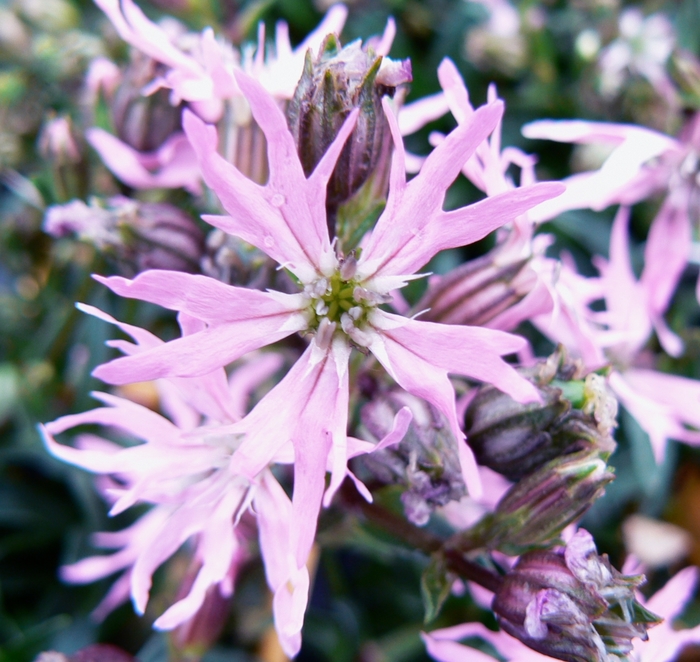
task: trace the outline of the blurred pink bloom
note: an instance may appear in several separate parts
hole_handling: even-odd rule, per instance
[[[195,195],[201,193],[201,177],[194,152],[187,139],[182,133],[176,133],[171,136],[154,152],[146,153],[137,151],[115,136],[100,128],[91,128],[86,133],[87,140],[98,153],[107,167],[122,182],[136,189],[169,188],[178,188],[183,187]]]
[[[101,483],[106,498],[113,503],[110,514],[115,515],[140,502],[153,507],[126,530],[95,534],[94,543],[99,547],[118,550],[112,554],[87,558],[62,569],[62,577],[68,581],[83,584],[122,571],[121,575],[93,614],[100,619],[131,595],[136,609],[142,614],[147,604],[153,572],[188,540],[192,542],[196,575],[188,592],[155,621],[154,627],[169,630],[192,619],[213,587],[225,597],[231,595],[238,569],[251,555],[250,529],[240,525],[242,518],[256,516],[269,585],[275,595],[273,609],[281,643],[290,656],[296,653],[300,645],[300,630],[309,587],[307,568],[297,566],[291,553],[290,500],[266,466],[251,479],[236,472],[231,462],[240,438],[227,434],[223,425],[242,418],[251,392],[281,367],[280,356],[265,353],[245,362],[228,380],[222,368],[198,378],[160,380],[161,407],[169,413],[172,421],[134,402],[103,393],[93,394],[107,406],[56,420],[42,428],[48,450],[58,458],[103,476]],[[89,434],[78,435],[75,448],[56,443],[52,436],[86,423],[113,427],[145,443],[125,447]],[[142,329],[119,323],[95,308],[83,306],[84,311],[118,325],[138,343],[120,341],[113,343],[128,354],[136,355],[163,342]],[[183,330],[188,333],[202,325],[182,315]]]
[[[645,77],[670,103],[675,101],[675,93],[673,85],[665,67],[675,45],[675,34],[671,23],[668,18],[661,14],[655,14],[645,17],[639,7],[629,7],[621,12],[619,18],[619,36],[601,51],[599,58],[601,92],[608,97],[618,93],[629,74]]]
[[[151,84],[150,90],[166,87],[172,90],[172,103],[176,105],[183,101],[191,102],[190,106],[207,121],[217,121],[223,111],[223,101],[240,95],[233,71],[241,68],[257,78],[274,97],[281,99],[290,99],[302,73],[304,58],[308,49],[317,50],[327,34],[341,32],[348,10],[342,5],[334,5],[319,26],[294,50],[291,46],[287,25],[283,22],[277,23],[274,52],[265,53],[265,35],[262,23],[255,56],[248,50],[239,53],[215,36],[211,28],[205,29],[201,35],[189,35],[179,40],[175,39],[162,28],[148,19],[132,0],[94,0],[112,22],[120,36],[129,44],[167,67],[166,73]]]
[[[673,662],[686,644],[700,642],[700,626],[691,629],[679,630],[673,628],[673,620],[682,612],[685,605],[692,596],[697,580],[698,568],[688,567],[678,573],[660,590],[647,601],[638,596],[641,603],[654,613],[664,618],[664,622],[648,630],[648,640],[633,639],[634,649],[628,656],[629,662]],[[495,632],[480,623],[468,623],[422,634],[429,655],[439,662],[493,662],[494,657],[457,642],[470,637],[478,638],[490,643],[507,662],[548,662],[555,659],[532,650],[503,631]],[[609,656],[610,662],[619,658]]]
[[[144,613],[154,571],[188,540],[193,540],[193,558],[198,569],[189,591],[154,622],[154,627],[169,630],[192,619],[214,586],[225,597],[231,595],[238,568],[250,557],[250,532],[240,521],[255,514],[268,583],[274,595],[273,612],[282,647],[290,657],[297,653],[301,644],[301,631],[309,589],[309,576],[305,564],[315,531],[315,513],[309,526],[295,518],[296,509],[267,466],[242,473],[239,454],[246,422],[256,424],[254,414],[244,417],[250,393],[279,369],[282,360],[275,353],[252,356],[234,371],[228,381],[222,367],[200,377],[162,379],[158,381],[162,409],[168,413],[170,420],[132,401],[102,393],[93,394],[108,406],[61,418],[41,428],[47,448],[55,457],[103,476],[101,483],[106,498],[113,503],[110,514],[115,515],[140,502],[154,507],[126,530],[95,535],[96,546],[119,550],[110,555],[91,557],[64,568],[62,574],[67,581],[85,583],[123,571],[93,615],[102,618],[131,595],[137,610]],[[115,428],[146,443],[125,447],[87,433],[77,436],[77,449],[57,443],[52,436],[83,424],[98,424]],[[144,329],[121,323],[91,306],[80,306],[83,311],[117,325],[136,342],[112,341],[111,345],[134,357],[164,343]],[[393,429],[376,445],[349,437],[346,460],[360,453],[369,453],[399,442],[410,420],[406,410],[399,412]],[[253,410],[270,419],[260,433],[264,437],[273,420],[298,428],[299,434],[322,425],[292,410],[299,420],[286,420],[277,400],[266,398],[278,408],[273,413],[260,406]],[[201,331],[204,323],[181,313],[180,320],[184,336]],[[292,462],[295,450],[285,438],[271,461]],[[303,460],[296,458],[299,480],[304,480]],[[300,544],[308,544],[304,558],[299,562],[297,551]],[[360,482],[357,486],[369,496]]]
[[[564,211],[583,208],[599,210],[616,203],[630,205],[663,192],[666,197],[650,229],[645,252],[648,286],[654,289],[652,304],[656,314],[665,309],[689,258],[691,242],[691,223],[697,223],[700,152],[700,115],[694,115],[677,140],[643,127],[580,121],[538,121],[525,126],[522,133],[527,137],[577,143],[607,145],[614,148],[599,170],[576,174],[564,180],[568,190],[559,198],[544,203],[532,210],[531,217],[538,221],[550,220]],[[658,277],[660,285],[651,285]]]
[[[647,262],[639,280],[635,277],[630,261],[628,239],[628,208],[622,207],[617,215],[612,228],[609,260],[597,258],[596,263],[602,275],[598,278],[586,279],[576,273],[570,265],[563,263],[559,283],[560,304],[553,315],[537,317],[536,324],[546,335],[577,352],[589,368],[598,368],[610,362],[615,369],[609,377],[609,384],[615,394],[649,436],[657,461],[663,461],[667,440],[674,439],[694,444],[700,443],[700,434],[686,426],[700,427],[700,382],[652,370],[643,350],[654,330],[667,352],[676,355],[682,351],[682,341],[666,326],[663,316],[672,293],[673,268],[664,274],[662,257],[650,255],[650,247],[647,243]],[[593,312],[589,304],[601,299],[607,304],[604,312]]]

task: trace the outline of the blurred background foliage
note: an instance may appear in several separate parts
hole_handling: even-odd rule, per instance
[[[149,618],[136,617],[128,604],[97,625],[88,616],[107,590],[108,581],[86,586],[63,585],[57,576],[58,567],[88,554],[90,532],[122,528],[133,515],[109,519],[89,476],[48,456],[42,445],[36,423],[95,406],[89,391],[102,387],[89,372],[112,354],[104,344],[115,330],[75,309],[75,301],[86,302],[166,337],[174,334],[173,317],[153,307],[111,297],[89,277],[91,273],[114,273],[115,265],[88,245],[69,239],[51,240],[41,229],[45,208],[77,197],[136,193],[114,180],[81,136],[90,125],[82,100],[84,75],[90,61],[101,54],[123,63],[129,52],[102,13],[89,0],[5,0],[0,6],[0,662],[29,662],[42,650],[73,652],[94,642],[112,642],[146,662],[160,662],[170,655],[167,635],[150,631]],[[674,135],[686,114],[700,106],[700,80],[691,57],[700,55],[700,4],[699,0],[653,1],[626,5],[614,0],[471,2],[464,0],[349,0],[350,15],[342,36],[345,41],[380,33],[391,15],[399,26],[391,56],[411,59],[414,79],[408,101],[439,91],[436,69],[443,57],[451,57],[463,75],[475,105],[484,102],[488,83],[495,82],[506,105],[503,142],[538,154],[541,179],[557,179],[585,166],[595,156],[565,145],[527,141],[520,134],[521,125],[538,118],[580,118],[644,124]],[[320,524],[321,553],[299,661],[427,661],[418,633],[424,625],[419,585],[426,559],[331,509]],[[584,521],[617,565],[623,560],[622,522],[632,513],[669,521],[687,530],[693,540],[687,560],[700,565],[700,451],[671,443],[664,465],[656,466],[644,433],[623,413],[617,437],[620,447],[612,461],[618,477]],[[295,44],[317,25],[326,8],[324,0],[142,0],[139,4],[152,19],[171,14],[195,31],[210,25],[237,45],[254,38],[260,20],[273,35],[276,20],[286,20]],[[673,108],[645,78],[629,70],[618,88],[603,94],[598,59],[601,49],[619,37],[620,13],[632,7],[648,15],[662,11],[675,27],[676,46],[667,66],[683,96]],[[205,655],[205,661],[279,660],[279,651],[266,643],[268,608],[262,566],[253,562],[241,583],[219,644]],[[593,273],[591,255],[606,254],[612,210],[603,213],[571,212],[544,228],[557,237],[551,253],[571,252],[583,273]],[[666,369],[691,377],[700,378],[700,315],[692,290],[697,268],[691,264],[669,314],[670,326],[686,340],[687,350],[680,359],[667,359]],[[47,147],[41,135],[48,119],[69,117],[81,151],[73,162]],[[468,602],[451,596],[434,626],[471,620],[493,623],[491,614]],[[633,222],[639,267],[641,248],[658,202],[635,207]],[[489,248],[489,240],[441,258],[433,267],[442,271]],[[449,130],[452,118],[443,118],[407,140],[410,150],[427,153],[429,130]],[[449,207],[476,199],[476,190],[459,180],[449,194]],[[150,201],[175,200],[197,216],[185,194],[151,190],[140,198]],[[180,570],[175,563],[157,575],[159,594],[171,594]],[[687,624],[700,622],[700,603],[694,603],[685,615]],[[649,576],[654,589],[670,575],[667,568]],[[540,354],[552,349],[529,329]]]

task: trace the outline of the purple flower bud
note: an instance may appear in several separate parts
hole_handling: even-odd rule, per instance
[[[409,61],[394,61],[376,54],[358,40],[343,48],[335,35],[328,35],[317,58],[308,51],[303,73],[287,111],[288,124],[296,142],[301,162],[306,174],[310,174],[338,133],[344,121],[355,107],[361,110],[355,129],[346,143],[327,188],[326,205],[331,236],[339,236],[346,252],[355,246],[366,229],[363,222],[384,203],[387,192],[392,140],[381,101],[384,96],[394,97],[396,88],[412,80]],[[352,204],[352,212],[344,215],[340,208]]]
[[[606,386],[604,378],[594,373],[584,376],[580,367],[567,359],[562,350],[558,350],[547,361],[520,372],[538,387],[542,402],[521,404],[491,386],[481,388],[468,407],[465,417],[465,427],[468,442],[479,462],[515,481],[535,470],[556,457],[592,448],[611,453],[615,446],[611,436],[617,410],[617,402]]]
[[[579,530],[565,548],[525,553],[508,573],[494,598],[492,606],[501,628],[539,653],[570,662],[612,662],[632,651],[632,638],[647,639],[647,629],[661,620],[643,607],[635,598],[635,590],[644,580],[644,576],[622,576],[610,563],[606,555],[599,556],[591,536],[585,530]]]
[[[476,326],[482,326],[519,302],[533,289],[537,276],[529,266],[530,259],[515,257],[505,260],[501,259],[501,251],[496,249],[481,257],[469,261],[443,276],[435,276],[430,279],[427,291],[414,308],[425,312],[420,317],[424,320],[448,324],[460,324]]]
[[[180,130],[181,107],[175,107],[170,103],[168,90],[157,90],[147,96],[143,93],[145,86],[153,81],[159,72],[159,63],[138,51],[132,50],[130,62],[123,72],[121,81],[114,93],[111,103],[112,120],[118,137],[127,144],[140,152],[151,152],[156,150],[174,133]]]
[[[485,545],[511,555],[517,555],[538,547],[548,546],[557,541],[564,528],[579,519],[603,493],[606,485],[614,479],[614,475],[599,452],[594,449],[571,454],[553,460],[523,478],[509,489],[499,502],[493,514],[486,516],[478,525],[478,534]]]
[[[80,239],[91,243],[108,257],[113,258],[121,272],[130,276],[148,269],[166,269],[191,272],[198,271],[203,249],[204,235],[194,220],[179,209],[166,203],[144,203],[123,197],[113,197],[103,204],[94,199],[89,206],[78,199],[66,205],[54,206],[48,209],[44,223],[44,231],[56,237],[74,234]]]
[[[70,118],[66,116],[51,117],[44,125],[40,134],[38,142],[39,151],[42,156],[51,166],[55,196],[60,200],[68,200],[75,197],[81,197],[86,194],[88,187],[88,176],[82,143],[76,135]]]

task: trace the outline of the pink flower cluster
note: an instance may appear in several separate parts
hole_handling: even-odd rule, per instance
[[[471,499],[487,503],[478,466],[462,430],[464,380],[489,383],[521,403],[538,402],[538,391],[504,357],[518,353],[526,363],[534,357],[525,339],[510,333],[528,319],[553,341],[562,343],[590,369],[613,366],[608,385],[649,436],[659,462],[669,439],[700,443],[700,383],[659,372],[645,360],[647,342],[654,332],[669,355],[682,353],[682,344],[663,319],[688,258],[697,175],[696,122],[679,141],[639,127],[579,122],[538,122],[525,127],[527,137],[583,142],[604,141],[616,147],[601,169],[557,182],[536,182],[534,157],[501,144],[502,104],[492,86],[486,104],[475,109],[454,63],[445,59],[437,71],[444,92],[403,108],[384,97],[381,105],[393,145],[384,210],[352,251],[328,234],[326,188],[347,145],[353,143],[359,110],[351,111],[313,171],[306,174],[282,107],[293,97],[309,48],[315,55],[327,34],[341,31],[347,10],[338,4],[298,48],[292,49],[285,25],[278,25],[274,53],[266,53],[263,29],[255,49],[237,51],[206,30],[201,34],[172,33],[149,20],[131,0],[96,0],[125,41],[159,64],[160,74],[148,83],[147,95],[165,87],[174,106],[183,106],[181,127],[153,152],[144,153],[104,130],[93,127],[87,139],[120,180],[137,189],[183,187],[195,196],[209,188],[226,214],[204,214],[203,220],[229,237],[253,247],[288,277],[283,291],[226,283],[208,276],[152,268],[130,278],[94,276],[116,295],[155,304],[178,313],[181,336],[167,342],[85,304],[80,309],[118,327],[132,339],[109,343],[124,354],[96,368],[93,375],[112,386],[155,381],[161,413],[109,392],[93,394],[102,406],[84,413],[65,416],[42,427],[46,446],[54,456],[98,475],[98,486],[115,515],[141,503],[151,508],[126,530],[95,535],[95,546],[114,551],[64,567],[64,579],[80,584],[121,572],[95,614],[100,618],[130,597],[139,613],[147,608],[154,572],[185,545],[194,578],[188,591],[155,620],[155,627],[168,630],[193,620],[212,590],[230,597],[242,565],[259,550],[263,559],[280,643],[288,657],[298,654],[310,583],[308,567],[322,507],[330,507],[347,478],[370,503],[373,494],[353,472],[351,459],[398,446],[412,423],[411,409],[398,409],[383,439],[367,441],[350,426],[359,401],[358,375],[362,369],[428,403],[455,441],[461,476]],[[568,260],[545,256],[551,238],[537,232],[538,224],[570,209],[634,203],[659,190],[669,191],[647,240],[645,269],[637,280],[630,263],[627,206],[621,207],[613,226],[609,259],[598,258],[598,278],[582,278]],[[467,624],[423,635],[429,652],[438,661],[494,659],[456,642],[479,636],[512,661],[551,659],[479,624]],[[494,295],[486,275],[473,293],[474,272],[433,276],[422,272],[438,253],[473,243],[495,231],[499,231],[484,274],[518,273]],[[264,179],[221,152],[223,112],[237,113],[236,129],[261,132],[264,139]],[[670,660],[684,642],[700,640],[695,629],[676,634],[667,623],[635,650],[636,660]],[[402,137],[449,110],[458,124],[448,135],[431,134],[432,151],[425,158],[406,154]],[[674,618],[689,596],[696,570],[687,568],[647,603],[665,617]],[[399,292],[410,282],[430,275],[426,297],[442,301],[447,312],[412,311]],[[448,189],[461,174],[486,195],[477,203],[447,211],[443,207]],[[110,63],[98,61],[88,77],[92,93],[110,95],[120,76]],[[126,446],[93,434],[80,433],[71,447],[55,437],[83,425],[98,425],[131,439]],[[379,57],[388,53],[395,29],[392,22],[372,46]],[[67,218],[76,205],[51,211],[46,219]],[[450,518],[460,520],[459,506],[450,504]],[[476,307],[485,321],[471,326]],[[661,654],[663,640],[675,642]],[[291,498],[285,489],[293,475]]]

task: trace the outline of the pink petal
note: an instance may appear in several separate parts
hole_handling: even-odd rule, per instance
[[[301,642],[299,634],[302,626],[308,593],[309,583],[308,572],[305,568],[298,572],[292,551],[290,527],[293,520],[291,502],[279,484],[268,470],[263,476],[255,497],[255,508],[258,518],[261,551],[263,556],[268,583],[275,596],[273,604],[275,623],[285,652],[292,658],[298,652]]]
[[[498,331],[476,327],[451,326],[405,319],[377,310],[371,321],[378,332],[369,348],[397,383],[409,392],[430,402],[447,418],[458,445],[463,473],[471,495],[477,498],[481,493],[481,485],[476,463],[470,450],[462,440],[464,436],[457,418],[454,390],[448,378],[448,372],[460,374],[491,383],[519,401],[532,401],[538,398],[535,388],[501,359],[501,355],[517,351],[526,343],[523,339]]]
[[[268,184],[263,188],[249,180],[216,153],[216,131],[190,113],[183,114],[184,128],[197,153],[207,183],[214,189],[231,218],[218,220],[217,226],[253,244],[296,273],[303,282],[309,282],[335,264],[326,226],[325,193],[328,178],[347,138],[352,130],[357,114],[351,113],[341,130],[312,175],[306,179],[296,152],[296,147],[284,117],[275,100],[253,79],[239,73],[237,79],[250,104],[254,116],[267,138],[269,167],[270,171]]]
[[[619,124],[578,120],[540,120],[525,125],[522,130],[524,136],[531,139],[541,139],[562,142],[587,143],[602,143],[618,145],[628,140],[633,140],[640,145],[645,144],[647,155],[644,161],[665,151],[679,147],[677,141],[661,133],[636,125]]]
[[[437,215],[441,213],[445,192],[457,176],[463,164],[493,129],[503,111],[502,103],[498,103],[480,108],[472,117],[470,121],[456,128],[447,137],[426,159],[419,174],[409,183],[405,184],[403,145],[397,123],[388,103],[384,103],[384,110],[390,125],[395,146],[391,175],[390,190],[386,208],[380,217],[368,240],[364,242],[362,258],[367,270],[371,264],[375,273],[381,269],[391,270],[395,273],[414,273],[403,268],[395,268],[387,265],[400,256],[406,260],[426,238]]]
[[[425,644],[428,655],[438,662],[494,662],[495,658],[474,648],[463,645],[451,640],[435,638],[428,633],[421,633],[421,637]]]
[[[666,620],[671,621],[681,614],[686,604],[692,597],[697,583],[699,571],[697,567],[691,566],[685,568],[672,577],[668,582],[647,601],[646,607]]]
[[[117,178],[128,185],[138,189],[162,188],[178,188],[183,187],[195,194],[201,193],[200,175],[194,152],[185,136],[180,133],[172,135],[155,153],[140,153],[107,132],[98,128],[91,128],[86,132],[86,136],[91,145],[99,154],[105,164]]]
[[[440,118],[448,112],[449,108],[443,91],[435,94],[418,99],[401,107],[398,117],[398,124],[400,132],[404,136],[412,134],[430,122]]]
[[[211,324],[205,330],[169,342],[136,355],[119,358],[97,368],[93,374],[104,381],[112,383],[124,383],[167,377],[189,377],[205,375],[233,361],[248,352],[281,339],[307,327],[305,315],[295,313],[301,300],[298,296],[267,293],[248,289],[228,286],[213,279],[176,272],[150,271],[141,274],[132,281],[118,277],[95,277],[120,295],[133,297],[182,310]]]
[[[700,428],[700,381],[695,380],[677,375],[668,374],[657,371],[634,368],[630,368],[624,372],[624,380],[639,393],[670,408],[681,421],[696,428]]]
[[[498,122],[502,113],[502,104],[498,102],[479,109],[443,141],[426,160],[419,174],[408,184],[404,183],[401,141],[393,116],[386,108],[397,148],[394,155],[390,193],[386,208],[365,244],[357,274],[371,282],[383,277],[399,274],[411,274],[423,266],[440,250],[461,246],[477,240],[544,200],[561,193],[563,187],[557,183],[545,183],[504,193],[471,206],[448,212],[441,211],[445,192],[465,162]]]
[[[197,546],[197,557],[203,562],[188,594],[169,607],[153,624],[156,629],[169,630],[181,624],[195,615],[203,603],[208,590],[212,587],[223,582],[229,572],[239,544],[237,540],[232,522],[244,496],[237,489],[231,489],[224,493],[222,498],[207,518],[205,526],[199,535]]]
[[[102,9],[112,22],[118,33],[125,41],[152,58],[158,61],[173,67],[185,69],[194,73],[199,73],[200,69],[193,59],[185,55],[178,49],[174,47],[166,33],[155,24],[148,19],[132,0],[95,0],[96,4]]]
[[[157,413],[137,403],[105,393],[92,392],[92,396],[111,407],[98,408],[77,414],[64,416],[46,425],[47,431],[51,434],[58,434],[77,425],[90,424],[96,424],[110,426],[116,426],[141,438],[152,438],[170,439],[178,437],[180,433],[179,429],[166,419]]]
[[[688,260],[691,241],[691,227],[688,215],[689,203],[685,191],[674,191],[666,199],[651,226],[645,248],[645,265],[641,280],[649,296],[650,313],[655,316],[665,313]]]
[[[271,462],[285,445],[291,443],[294,448],[295,476],[293,502],[296,526],[290,533],[298,569],[304,565],[314,538],[317,518],[325,485],[325,471],[332,447],[334,483],[345,477],[347,457],[347,442],[346,438],[348,394],[347,355],[350,349],[333,346],[327,350],[321,350],[313,342],[279,384],[270,391],[243,420],[223,430],[234,434],[246,435],[232,458],[231,470],[253,478]]]

